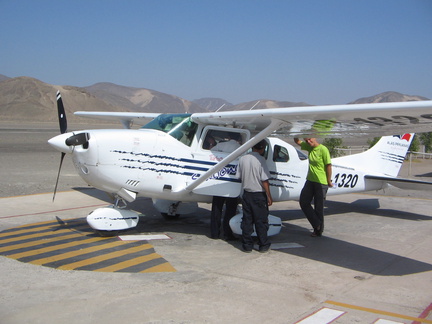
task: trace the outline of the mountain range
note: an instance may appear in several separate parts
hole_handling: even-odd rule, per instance
[[[223,99],[217,98],[204,98],[191,101],[172,95],[148,89],[122,86],[111,83],[99,83],[86,87],[65,86],[51,85],[30,77],[22,77],[10,78],[0,74],[0,111],[1,121],[16,122],[57,122],[56,103],[56,94],[57,90],[61,91],[68,120],[76,122],[85,122],[82,118],[74,116],[73,112],[78,110],[91,111],[144,112],[173,113],[215,111],[219,108],[223,111],[232,110],[258,109],[301,106],[312,106],[304,102],[277,101],[265,99],[251,101],[234,105]],[[389,91],[369,97],[358,99],[349,103],[362,103],[407,101],[428,100],[426,97],[407,95],[396,92]]]

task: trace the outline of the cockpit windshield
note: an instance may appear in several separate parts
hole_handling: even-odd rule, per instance
[[[153,120],[140,128],[145,129],[153,129],[162,131],[170,135],[178,140],[184,144],[190,146],[197,129],[197,124],[193,122],[190,118],[191,114],[161,114]]]

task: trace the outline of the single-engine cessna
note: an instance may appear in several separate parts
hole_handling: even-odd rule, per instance
[[[390,184],[398,187],[431,190],[432,183],[398,178],[397,176],[413,137],[412,132],[432,132],[432,101],[297,107],[255,110],[182,114],[130,113],[76,112],[74,115],[120,121],[126,129],[87,130],[68,132],[65,111],[59,91],[56,96],[61,134],[49,140],[49,144],[61,152],[61,158],[54,195],[57,188],[61,166],[65,154],[70,154],[77,171],[85,182],[116,197],[115,205],[97,209],[87,216],[88,224],[97,231],[116,231],[136,227],[140,216],[124,207],[139,197],[151,197],[157,210],[165,216],[175,216],[192,212],[196,209],[198,202],[211,202],[213,196],[238,197],[241,193],[241,184],[236,174],[238,159],[263,138],[267,143],[265,157],[272,176],[270,183],[274,202],[298,199],[306,177],[308,166],[307,156],[280,138],[309,137],[331,137],[372,136],[399,133],[403,136],[383,136],[376,145],[362,153],[332,159],[334,189],[330,189],[328,195],[383,189]],[[133,122],[145,125],[139,129],[130,129]],[[239,221],[240,214],[234,222]]]

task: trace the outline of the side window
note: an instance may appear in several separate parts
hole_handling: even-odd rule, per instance
[[[297,149],[296,149],[298,156],[300,160],[307,160],[308,158],[308,156],[301,151]]]
[[[214,135],[212,131],[208,131],[203,142],[202,148],[206,150],[209,150],[213,148],[217,143]]]
[[[276,162],[288,162],[289,160],[289,154],[286,148],[278,145],[276,145],[274,146],[273,155],[273,161]]]

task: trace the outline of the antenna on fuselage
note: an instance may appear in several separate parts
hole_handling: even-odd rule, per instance
[[[225,106],[226,104],[225,103],[221,105],[215,112],[217,112]]]
[[[261,101],[257,101],[255,105],[250,108],[250,110],[251,110],[257,106],[260,102]]]

